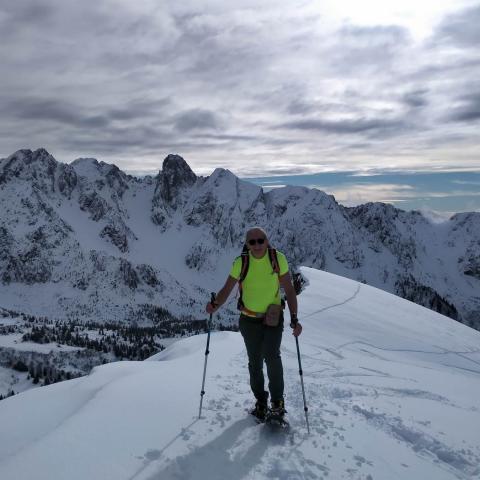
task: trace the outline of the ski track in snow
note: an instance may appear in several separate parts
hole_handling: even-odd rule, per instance
[[[251,395],[248,386],[248,371],[246,367],[247,357],[242,353],[231,362],[233,371],[242,372],[229,376],[218,376],[213,379],[227,394],[207,402],[201,420],[196,419],[162,448],[144,453],[145,465],[130,480],[138,480],[207,478],[214,480],[220,479],[239,480],[243,478],[254,478],[260,474],[272,478],[278,478],[276,471],[285,477],[285,468],[291,469],[296,463],[298,468],[316,469],[320,471],[328,471],[324,466],[303,458],[300,447],[307,437],[302,417],[295,419],[295,424],[288,430],[277,431],[269,426],[256,423],[254,418],[246,412],[252,405]],[[207,422],[207,433],[211,434],[221,429],[221,433],[198,448],[199,433],[195,429],[202,422]],[[186,441],[187,453],[170,459],[168,449],[177,441]],[[279,463],[279,456],[283,456],[286,445],[291,449],[291,453]],[[237,398],[243,398],[243,403],[239,402]],[[315,474],[312,478],[320,478]],[[288,476],[285,478],[301,478]],[[294,417],[290,415],[292,422]]]
[[[319,314],[334,308],[342,306],[350,302],[356,298],[360,292],[361,288],[361,284],[358,284],[356,290],[353,294],[353,295],[349,297],[345,300],[339,303],[334,304],[315,311],[307,314],[303,316],[303,319],[311,317]]]
[[[398,443],[415,452],[422,461],[435,463],[447,476],[441,478],[474,479],[479,475],[480,451],[469,448],[455,450],[428,432],[422,431],[422,427],[430,426],[430,422],[418,422],[414,425],[406,425],[400,417],[370,410],[363,406],[380,397],[389,397],[398,402],[410,397],[462,409],[444,397],[421,389],[381,387],[351,381],[351,377],[367,377],[394,378],[386,373],[372,369],[364,374],[354,374],[329,361],[330,374],[320,377],[311,375],[319,361],[311,355],[303,362],[307,396],[310,400],[321,398],[322,402],[310,402],[309,415],[311,435],[307,435],[302,401],[298,384],[286,384],[287,409],[292,431],[286,432],[271,432],[267,426],[256,424],[253,418],[245,417],[245,410],[253,404],[248,389],[248,374],[245,355],[241,354],[234,359],[231,370],[242,373],[229,376],[218,376],[213,379],[225,392],[225,396],[207,401],[201,421],[196,419],[161,449],[152,449],[144,454],[144,467],[129,480],[162,480],[207,478],[213,480],[227,479],[234,480],[261,478],[304,479],[327,478],[329,474],[339,469],[328,466],[332,450],[342,449],[346,466],[342,478],[374,478],[374,461],[354,449],[355,439],[349,439],[348,428],[353,426],[352,421],[362,430],[368,425],[390,438],[393,443]],[[178,445],[173,456],[169,456],[169,448],[176,442],[184,442],[185,454],[177,455]],[[318,461],[304,455],[302,448],[307,445],[315,451]],[[286,378],[293,378],[297,371],[285,362]],[[202,421],[208,425],[206,436],[196,430]],[[284,357],[296,355],[293,351],[285,350]],[[395,382],[409,379],[394,377]],[[237,399],[244,398],[243,405]],[[220,429],[221,434],[213,434]],[[289,453],[285,456],[285,446]]]
[[[373,387],[367,384],[352,382],[352,378],[373,377],[393,379],[397,381],[412,382],[407,377],[394,377],[389,373],[360,366],[365,373],[346,372],[337,362],[344,360],[341,350],[359,345],[386,352],[419,353],[431,355],[458,355],[478,353],[480,350],[458,351],[432,351],[386,348],[360,341],[352,341],[340,345],[334,349],[322,347],[312,354],[303,354],[303,369],[308,398],[322,398],[321,404],[309,402],[310,437],[306,432],[303,406],[298,384],[286,385],[286,399],[291,430],[287,432],[271,432],[267,426],[255,424],[254,419],[239,415],[253,405],[248,391],[248,374],[245,354],[236,357],[232,369],[243,374],[216,378],[226,392],[233,392],[232,398],[245,397],[243,406],[226,396],[208,402],[201,420],[209,424],[208,432],[212,433],[219,428],[223,429],[222,433],[199,447],[195,428],[200,422],[196,419],[160,450],[151,450],[145,453],[145,465],[129,480],[164,480],[206,478],[213,480],[235,480],[259,478],[308,479],[327,478],[331,471],[328,460],[332,455],[325,452],[334,449],[351,450],[350,459],[341,478],[363,478],[373,480],[372,473],[362,472],[362,467],[374,467],[374,462],[355,452],[343,422],[339,425],[338,419],[345,416],[348,423],[367,424],[416,453],[421,460],[437,464],[440,470],[460,479],[480,478],[480,449],[465,448],[460,450],[452,448],[421,428],[432,424],[428,421],[419,421],[414,425],[406,425],[400,417],[368,409],[362,406],[379,397],[389,397],[400,403],[405,398],[421,399],[459,409],[463,409],[441,395],[417,388]],[[346,305],[357,297],[362,287],[359,283],[355,292],[344,301],[330,305],[304,316],[311,317],[332,309]],[[172,458],[168,456],[168,448],[179,440],[186,443],[187,453]],[[321,461],[305,457],[301,449],[306,442],[316,450]],[[285,376],[293,378],[295,374],[290,362],[284,362]],[[296,351],[283,348],[283,357],[296,357]],[[320,362],[328,366],[319,372],[330,372],[320,377],[316,368]],[[318,358],[328,352],[332,358],[327,361]],[[383,358],[387,363],[395,360]],[[475,364],[480,363],[466,357]],[[410,466],[401,464],[406,470]],[[370,354],[365,348],[362,353]],[[289,453],[285,456],[286,445]],[[317,374],[312,377],[308,372]],[[352,457],[355,467],[351,466]],[[348,377],[348,384],[343,380]],[[343,460],[346,464],[348,455]]]

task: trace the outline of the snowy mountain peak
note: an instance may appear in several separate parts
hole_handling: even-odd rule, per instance
[[[19,150],[7,158],[0,160],[0,184],[12,183],[12,188],[18,188],[18,182],[23,182],[37,192],[40,191],[51,197],[58,190],[68,197],[76,182],[75,174],[70,166],[56,161],[54,157],[47,152],[43,147],[34,151],[27,149]],[[14,183],[17,187],[13,187]]]
[[[23,149],[16,152],[8,158],[14,160],[21,161],[25,164],[31,164],[36,163],[42,165],[55,165],[58,163],[50,153],[44,148],[40,148],[34,151],[27,149]]]
[[[100,192],[107,186],[121,199],[125,191],[129,188],[129,184],[134,178],[126,174],[115,165],[96,160],[95,158],[78,158],[70,164],[78,176],[83,177],[83,182],[94,184]]]
[[[42,147],[32,152],[32,156],[35,161],[41,161],[45,160],[50,161],[57,163],[53,156],[44,148]]]
[[[170,186],[179,186],[185,184],[191,185],[196,181],[197,177],[185,160],[181,156],[174,154],[170,154],[163,160],[162,171],[162,175],[166,180]]]
[[[71,162],[71,165],[76,167],[86,165],[91,166],[97,169],[100,162],[95,158],[89,157],[80,157]]]
[[[181,192],[186,187],[190,187],[197,181],[197,177],[183,158],[178,155],[170,154],[164,160],[162,170],[157,177],[157,183],[153,200],[152,219],[156,224],[166,226],[165,221],[171,211],[177,208],[183,203]]]
[[[210,177],[213,181],[213,179],[222,178],[236,179],[237,178],[230,170],[222,168],[216,168]]]
[[[105,175],[112,171],[116,171],[121,172],[121,171],[116,165],[107,163],[93,158],[84,158],[82,157],[75,160],[70,164],[75,170],[79,175],[85,176],[91,179],[100,175]],[[126,174],[123,175],[127,176]]]
[[[0,183],[6,182],[13,177],[17,177],[25,179],[31,179],[43,174],[51,175],[57,167],[58,163],[43,147],[34,151],[27,149],[23,149],[19,150],[7,158],[0,160]]]
[[[239,179],[234,173],[227,169],[220,168],[216,168],[212,174],[206,179],[206,181],[202,187],[202,190],[209,190],[216,191],[216,196],[221,195],[221,202],[232,203],[234,204],[238,201],[242,202],[242,198],[247,197],[249,204],[253,201],[263,192],[261,187],[244,180]]]
[[[20,160],[27,164],[37,162],[41,162],[46,160],[49,161],[53,160],[56,164],[56,160],[49,153],[45,148],[40,148],[34,151],[27,149],[21,149],[16,152],[9,157],[9,159],[15,159]]]
[[[450,222],[454,223],[460,226],[469,225],[473,227],[475,226],[478,233],[480,230],[480,212],[463,212],[455,214],[450,218]]]

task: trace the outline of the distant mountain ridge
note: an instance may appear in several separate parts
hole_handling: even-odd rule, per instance
[[[182,157],[168,154],[158,175],[138,178],[126,174],[117,167],[94,159],[78,159],[70,164],[58,163],[45,149],[18,151],[0,162],[0,280],[2,284],[0,306],[48,316],[94,320],[145,320],[145,312],[156,306],[167,309],[176,315],[203,318],[203,306],[210,290],[217,290],[224,281],[233,258],[240,251],[245,230],[254,225],[262,225],[269,233],[271,242],[286,254],[293,268],[303,265],[328,271],[384,289],[480,329],[480,213],[460,213],[440,225],[432,224],[418,212],[405,212],[387,204],[371,203],[351,208],[340,206],[333,197],[318,190],[304,187],[283,187],[265,193],[260,187],[240,179],[228,170],[216,169],[209,177],[197,177]],[[233,301],[227,313],[234,313]]]

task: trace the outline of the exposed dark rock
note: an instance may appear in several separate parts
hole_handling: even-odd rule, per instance
[[[191,186],[196,182],[197,178],[183,158],[177,155],[169,155],[164,159],[162,171],[158,175],[154,195],[152,201],[152,211],[151,218],[154,223],[166,228],[168,224],[168,218],[171,212],[177,208],[182,203],[181,194],[182,190]]]
[[[82,194],[79,199],[80,208],[85,211],[89,211],[91,220],[97,221],[103,218],[106,214],[110,208],[107,202],[99,195],[95,191],[87,194]]]
[[[99,272],[103,272],[106,270],[107,260],[106,256],[103,254],[92,249],[89,253],[90,259],[93,265],[94,271]]]
[[[137,271],[138,271],[143,282],[152,287],[159,285],[159,281],[157,277],[154,269],[149,265],[144,264],[140,264],[139,266],[138,264]]]
[[[0,172],[0,184],[5,183],[14,178],[31,181],[32,185],[45,193],[55,191],[55,173],[58,163],[45,149],[41,148],[33,152],[28,149],[19,150],[9,157],[5,161]]]
[[[454,305],[450,303],[429,286],[423,285],[416,281],[413,276],[410,276],[403,278],[397,280],[395,284],[395,293],[401,297],[423,306],[456,320],[459,320],[458,312]]]
[[[130,262],[122,258],[120,260],[120,264],[119,271],[124,284],[133,290],[137,288],[139,283],[139,279],[137,274],[134,268]]]
[[[45,283],[50,281],[52,273],[50,261],[42,256],[42,254],[38,246],[34,245],[28,250],[15,257],[11,256],[8,260],[2,276],[2,281],[5,283],[10,283],[14,282],[23,283],[30,285],[36,283]]]
[[[187,163],[181,156],[169,154],[164,160],[161,173],[158,178],[157,188],[160,196],[168,205],[174,203],[179,190],[194,184],[197,178],[196,176]]]
[[[120,251],[124,253],[128,251],[128,243],[127,232],[126,227],[119,224],[109,224],[104,227],[100,233],[100,237],[104,238],[108,238]]]
[[[212,267],[211,254],[213,249],[209,248],[204,245],[200,245],[196,244],[195,246],[194,244],[185,258],[185,262],[188,267],[199,271],[206,268],[211,269]]]
[[[473,277],[480,280],[480,255],[475,255],[472,251],[465,261],[463,273],[466,275]],[[479,287],[480,289],[480,284]]]
[[[59,168],[59,173],[57,182],[59,191],[68,198],[70,198],[73,191],[77,184],[77,175],[74,169],[69,165],[61,164]]]
[[[106,175],[106,181],[109,187],[114,190],[119,197],[122,198],[125,191],[129,188],[127,175],[121,171],[118,167],[114,165],[110,165],[109,171]]]
[[[4,260],[8,258],[10,253],[11,248],[14,243],[14,239],[6,227],[0,226],[0,260]]]

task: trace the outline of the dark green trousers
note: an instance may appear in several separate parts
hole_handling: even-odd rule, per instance
[[[258,401],[266,401],[268,397],[264,387],[263,361],[266,364],[269,383],[270,396],[273,401],[282,399],[284,391],[283,367],[281,357],[280,350],[283,328],[283,314],[278,327],[269,327],[262,324],[262,320],[256,319],[241,314],[239,322],[239,329],[243,337],[248,355],[250,379],[250,385],[253,393]]]

